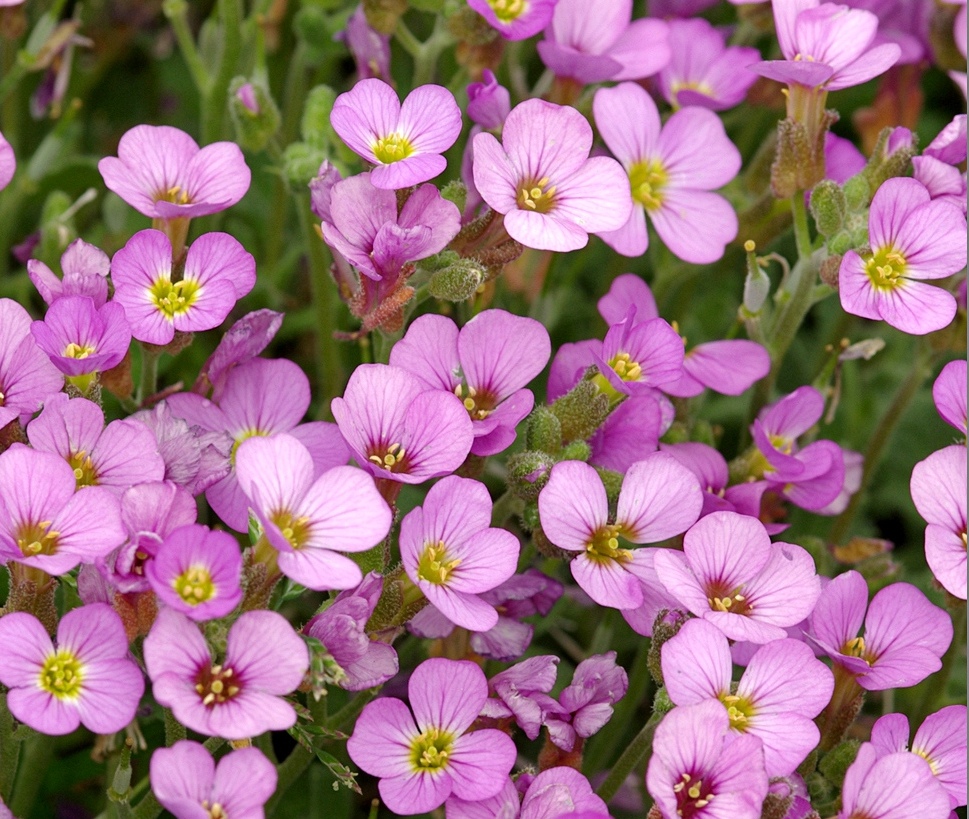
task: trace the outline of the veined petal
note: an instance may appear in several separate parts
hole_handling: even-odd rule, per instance
[[[618,500],[617,521],[623,528],[623,536],[634,543],[656,543],[682,533],[695,523],[702,507],[702,492],[694,474],[667,453],[656,452],[633,464],[626,473]]]
[[[599,476],[591,466],[578,461],[565,461],[554,465],[548,482],[541,492],[538,501],[543,530],[551,542],[563,549],[582,552],[590,543],[593,535],[608,522],[608,505],[605,489]]]
[[[466,731],[477,717],[488,695],[487,680],[479,667],[468,661],[456,661],[439,658],[432,658],[420,664],[412,674],[408,683],[408,692],[417,725],[422,731],[433,728],[459,735]]]

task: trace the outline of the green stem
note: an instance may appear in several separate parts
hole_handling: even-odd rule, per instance
[[[277,787],[273,796],[266,805],[265,816],[273,816],[275,812],[289,788],[298,780],[316,757],[312,752],[297,744],[291,753],[278,767]]]
[[[227,93],[230,82],[235,72],[241,51],[241,40],[242,18],[239,0],[219,0],[219,13],[222,21],[223,37],[223,48],[219,68],[208,89],[208,93],[203,97],[202,138],[204,144],[214,142],[221,136],[224,117],[227,106]]]
[[[812,242],[810,236],[806,206],[804,200],[803,192],[798,191],[790,200],[796,246],[799,260],[808,259],[812,253]]]
[[[397,41],[402,47],[416,62],[419,58],[422,52],[424,45],[411,31],[402,18],[398,20],[396,28],[394,32],[394,36]]]
[[[211,80],[199,54],[189,26],[187,17],[188,7],[186,0],[166,0],[163,4],[163,11],[170,23],[178,45],[200,96],[205,97],[208,93]]]
[[[175,719],[170,709],[164,709],[165,737],[165,743],[167,747],[170,747],[180,740],[185,739],[187,735],[186,728]]]
[[[139,406],[146,399],[157,392],[158,364],[161,353],[142,344],[141,348],[142,354],[142,362],[137,399]]]
[[[14,737],[14,720],[6,704],[7,698],[7,693],[0,693],[0,797],[5,803],[9,802],[18,766],[21,742]]]
[[[630,773],[638,766],[651,750],[654,732],[662,717],[658,714],[654,713],[616,762],[609,774],[596,791],[599,797],[607,803],[613,798]]]
[[[379,691],[379,685],[378,687],[360,692],[353,697],[349,702],[327,719],[327,727],[336,730],[340,730],[344,727],[359,714],[368,703],[374,699]]]
[[[309,258],[312,299],[316,318],[315,327],[317,386],[321,402],[317,417],[329,417],[330,400],[342,389],[343,375],[337,344],[334,340],[336,302],[334,298],[335,286],[330,275],[327,247],[313,229],[314,224],[310,217],[311,212],[309,193],[304,193],[299,198],[297,206],[301,231]]]
[[[942,659],[942,666],[938,672],[931,677],[922,697],[918,710],[912,717],[912,725],[920,725],[926,717],[944,704],[950,676],[953,668],[957,662],[961,664],[963,660],[962,656],[966,646],[966,638],[967,612],[966,601],[958,601],[958,608],[952,612],[953,618],[953,638],[948,650]]]
[[[22,757],[11,800],[8,804],[14,816],[26,817],[31,814],[36,798],[47,772],[53,752],[52,738],[41,734],[35,734],[24,740]]]
[[[837,544],[842,542],[847,535],[860,506],[861,501],[885,450],[908,406],[931,371],[932,356],[927,345],[921,344],[915,360],[906,377],[900,385],[891,402],[880,419],[864,454],[863,475],[859,490],[853,494],[847,507],[833,522],[828,538],[830,542]]]
[[[18,55],[12,66],[8,69],[0,82],[0,103],[3,103],[27,74],[29,70],[28,65],[29,55]]]
[[[453,43],[453,39],[445,28],[443,17],[438,16],[431,36],[422,45],[420,51],[415,57],[413,83],[414,87],[430,83],[433,79],[438,60],[442,51]]]

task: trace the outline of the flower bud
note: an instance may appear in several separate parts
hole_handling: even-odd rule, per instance
[[[832,784],[839,788],[842,786],[846,772],[856,758],[860,744],[857,740],[847,740],[842,742],[825,755],[820,762],[818,769],[823,776]]]
[[[262,150],[277,131],[280,123],[279,111],[269,94],[262,86],[251,82],[242,77],[236,77],[231,83],[229,91],[230,112],[235,128],[237,141],[244,148],[251,151]]]
[[[556,415],[546,406],[539,406],[534,409],[526,421],[526,449],[537,450],[552,455],[558,453],[562,445],[561,425]]]
[[[324,153],[321,149],[302,142],[296,142],[287,146],[283,154],[282,161],[284,176],[295,191],[304,190],[309,180],[315,176],[319,167],[326,158]]]
[[[874,149],[865,168],[861,173],[867,178],[871,191],[876,191],[881,184],[889,178],[907,175],[911,167],[911,159],[917,152],[917,137],[905,127],[886,127],[880,132]]]
[[[407,9],[407,0],[363,0],[363,9],[370,27],[379,33],[389,35],[393,34],[399,19]]]
[[[557,400],[552,406],[552,410],[559,419],[562,429],[563,440],[570,441],[589,438],[606,419],[610,409],[608,396],[601,393],[592,381],[582,380],[568,393]]]
[[[533,451],[525,451],[512,456],[508,462],[509,486],[516,495],[526,501],[535,501],[547,482],[555,460],[546,453]]]
[[[687,613],[679,609],[660,609],[653,623],[651,643],[647,658],[647,666],[656,684],[662,688],[664,681],[661,664],[661,651],[663,644],[676,635],[688,618]]]
[[[873,188],[870,185],[866,174],[862,172],[848,179],[844,184],[842,188],[846,199],[846,207],[849,212],[855,213],[867,208],[871,201]]]
[[[757,315],[762,309],[770,292],[771,283],[769,278],[761,267],[755,255],[756,246],[753,241],[748,240],[744,245],[747,256],[747,273],[743,293],[743,308],[752,316]]]
[[[300,127],[300,131],[303,141],[312,146],[324,149],[328,147],[342,145],[341,141],[337,136],[330,123],[330,117],[337,94],[330,86],[320,84],[311,89],[306,99]]]
[[[839,285],[839,274],[842,258],[841,253],[827,256],[822,262],[819,269],[819,277],[824,284],[837,289]]]
[[[441,300],[455,302],[463,301],[472,297],[485,279],[486,271],[475,259],[465,259],[461,258],[448,266],[434,273],[429,283],[429,291],[433,297]]]
[[[832,180],[822,180],[812,190],[810,200],[810,209],[819,233],[826,238],[832,236],[841,230],[847,210],[847,204],[845,195],[840,186]]]
[[[508,90],[499,84],[493,72],[486,69],[483,73],[482,82],[468,84],[467,91],[469,102],[467,108],[468,115],[471,120],[486,129],[496,129],[501,128],[510,111],[510,95]]]

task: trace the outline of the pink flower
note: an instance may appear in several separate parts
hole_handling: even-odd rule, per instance
[[[684,535],[683,552],[658,549],[655,559],[656,573],[668,592],[691,612],[715,625],[729,639],[763,644],[786,637],[785,627],[799,623],[810,614],[821,592],[820,583],[812,557],[798,545],[771,542],[763,525],[756,519],[724,510],[702,518]]]
[[[700,489],[695,477],[671,457],[662,453],[654,453],[630,467],[625,476],[619,497],[615,520],[611,522],[605,487],[594,468],[580,461],[564,461],[555,465],[538,501],[543,531],[550,541],[560,548],[579,553],[570,565],[573,576],[586,593],[599,604],[620,609],[638,608],[644,601],[643,580],[655,580],[652,573],[653,553],[660,550],[640,550],[620,548],[620,537],[634,544],[659,542],[681,533],[697,520],[702,503]]]
[[[114,257],[112,264],[112,280],[116,289],[114,299],[123,306],[134,337],[138,340],[160,345],[172,341],[175,331],[189,332],[210,329],[220,325],[239,299],[249,293],[255,283],[255,260],[236,239],[225,233],[205,233],[188,248],[182,279],[172,281],[172,244],[162,231],[148,229],[136,233]]]
[[[110,266],[110,260],[104,252],[95,246],[78,239],[71,243],[61,256],[61,265],[63,278],[58,278],[44,262],[36,259],[27,260],[28,274],[44,301],[50,306],[58,299],[65,296],[86,296],[92,299],[98,308],[104,306],[108,296],[108,283],[107,278]]]
[[[25,425],[49,395],[62,391],[64,380],[63,376],[51,362],[48,356],[37,344],[31,333],[31,318],[24,308],[11,299],[0,299],[0,429],[16,419]]]
[[[306,447],[290,435],[251,438],[238,447],[236,466],[239,483],[270,544],[278,552],[276,559],[283,574],[312,589],[346,589],[356,587],[362,580],[361,570],[354,561],[337,552],[360,552],[374,547],[388,534],[392,520],[391,511],[377,491],[372,478],[365,471],[349,466],[337,466],[315,477],[313,460]]]
[[[937,409],[941,417],[949,424],[966,436],[969,431],[967,427],[967,361],[963,359],[958,359],[947,364],[940,373],[933,386],[933,398]]]
[[[965,445],[959,444],[942,448],[914,466],[911,478],[910,488],[913,501],[920,514],[928,524],[925,531],[925,550],[926,560],[933,574],[942,586],[953,595],[965,600],[967,595],[966,569],[967,565],[966,537],[967,525],[967,488],[966,484],[967,454]]]
[[[293,706],[281,698],[298,688],[309,665],[308,647],[281,615],[271,611],[247,611],[229,629],[224,660],[214,661],[201,631],[187,616],[166,607],[161,612],[144,642],[144,657],[156,701],[172,710],[176,720],[194,731],[231,740],[250,738],[271,730],[284,730],[297,722]]]
[[[634,204],[628,219],[602,238],[622,255],[639,256],[647,249],[646,213],[665,243],[674,254],[690,263],[705,264],[721,259],[726,245],[737,235],[737,218],[732,206],[722,197],[709,192],[726,184],[736,176],[741,164],[740,153],[727,137],[719,117],[708,109],[688,108],[678,111],[662,126],[656,105],[644,89],[634,83],[622,83],[618,86],[597,90],[593,103],[596,124],[610,150],[623,165]]]
[[[0,190],[6,187],[12,179],[16,170],[16,160],[13,149],[1,132],[0,134]]]
[[[870,12],[818,0],[775,0],[773,7],[777,37],[785,60],[761,62],[750,66],[750,70],[770,79],[811,88],[821,86],[829,92],[861,84],[884,72],[897,61],[902,51],[895,43],[874,44],[878,28],[878,18]]]
[[[574,109],[531,98],[516,106],[508,116],[503,129],[501,145],[492,134],[482,133],[474,137],[474,183],[484,200],[493,210],[504,215],[504,225],[509,235],[526,246],[538,249],[564,251],[579,249],[587,244],[588,234],[616,230],[627,220],[632,204],[626,179],[618,163],[606,157],[588,158],[592,145],[592,130],[585,118]]]
[[[855,251],[848,251],[843,258],[839,274],[839,290],[842,306],[849,313],[871,319],[881,319],[906,333],[921,335],[946,327],[956,314],[955,296],[945,290],[921,282],[946,277],[966,267],[966,219],[956,207],[945,201],[932,200],[926,187],[912,178],[891,178],[875,192],[869,215],[869,252],[862,255]]]
[[[8,688],[7,703],[15,718],[42,733],[56,736],[71,733],[81,724],[96,733],[111,734],[121,730],[132,721],[144,689],[144,679],[137,665],[128,655],[128,640],[120,617],[106,604],[93,604],[74,609],[63,616],[58,624],[56,649],[40,620],[29,613],[16,612],[0,617],[0,681]]]
[[[152,754],[150,766],[151,790],[162,806],[178,819],[197,819],[216,816],[237,819],[264,819],[263,807],[276,789],[277,775],[275,767],[256,747],[246,747],[236,750],[220,759],[217,765],[203,745],[189,740],[180,740],[169,748],[159,748]]]
[[[749,88],[756,81],[756,76],[745,68],[759,60],[760,54],[756,49],[744,47],[726,47],[724,34],[702,18],[682,20],[676,19],[668,21],[671,58],[669,63],[660,73],[658,80],[663,97],[675,108],[698,106],[717,111],[725,110],[742,102]]]
[[[631,80],[644,78],[656,73],[668,63],[670,56],[667,26],[663,21],[656,19],[642,19],[631,21],[633,0],[601,0],[591,3],[581,0],[558,0],[544,40],[538,43],[539,54],[543,61],[557,76],[572,78],[584,84],[613,80]]]
[[[441,154],[452,146],[460,133],[462,124],[461,112],[450,92],[441,86],[426,85],[416,88],[401,104],[395,91],[383,80],[370,78],[359,81],[351,90],[338,96],[329,117],[334,130],[355,153],[376,166],[371,173],[371,182],[377,188],[393,190],[409,187],[434,178],[444,171],[447,162]]]
[[[810,618],[810,634],[816,643],[864,689],[875,691],[916,685],[941,667],[941,658],[952,640],[953,630],[951,619],[945,611],[930,603],[921,591],[908,583],[894,583],[879,591],[868,606],[868,589],[865,579],[856,571],[848,571],[831,580],[825,587]],[[857,636],[864,620],[865,636]]]
[[[546,365],[550,352],[549,334],[540,322],[499,310],[484,310],[459,329],[452,319],[431,314],[420,316],[412,322],[403,338],[395,344],[390,356],[391,365],[400,367],[415,375],[430,387],[454,392],[462,401],[472,421],[475,439],[470,452],[484,456],[504,451],[515,440],[517,424],[533,409],[534,397],[525,387]]]
[[[200,149],[195,141],[186,133],[170,126],[139,125],[126,132],[118,145],[118,157],[107,157],[100,160],[98,166],[107,187],[144,215],[160,219],[192,218],[218,212],[236,204],[249,188],[251,173],[238,146],[230,142],[217,142]]]
[[[369,703],[358,718],[347,748],[353,762],[365,771],[380,778],[379,792],[387,807],[399,814],[410,815],[428,812],[440,806],[452,794],[469,801],[480,801],[497,795],[504,786],[516,758],[514,742],[499,730],[487,729],[467,733],[488,696],[486,679],[480,668],[470,662],[437,658],[422,662],[409,678],[408,691],[412,711],[400,700],[388,697]]]
[[[468,5],[482,16],[504,39],[514,41],[527,39],[545,28],[551,19],[558,0],[468,0]]]
[[[772,777],[790,775],[818,744],[820,733],[813,720],[829,702],[834,688],[834,676],[803,642],[791,639],[776,640],[760,647],[749,662],[738,685],[732,686],[732,661],[728,640],[717,627],[701,619],[686,621],[677,634],[661,646],[663,679],[671,700],[680,707],[710,700],[719,701],[729,715],[732,732],[756,736],[763,742],[766,773]]]
[[[916,815],[921,819],[946,819],[950,812],[948,794],[934,777],[928,763],[918,755],[906,752],[881,755],[872,743],[863,743],[854,761],[846,772],[841,796],[842,806],[837,819],[907,819]]]
[[[422,506],[410,512],[401,522],[400,539],[401,559],[408,576],[434,606],[452,622],[471,631],[487,631],[498,623],[498,615],[495,608],[477,596],[495,588],[515,574],[520,548],[517,537],[503,529],[490,527],[492,503],[486,487],[479,482],[449,475],[431,488]]]

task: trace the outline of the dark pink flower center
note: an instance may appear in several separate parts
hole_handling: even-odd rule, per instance
[[[202,668],[197,675],[195,689],[202,699],[202,704],[210,708],[216,705],[224,703],[238,695],[242,686],[241,680],[236,676],[232,668],[216,664],[208,668]]]
[[[683,819],[690,819],[701,814],[702,809],[708,805],[715,795],[710,784],[704,783],[702,779],[688,773],[683,773],[680,781],[673,788],[677,802],[677,816]]]

